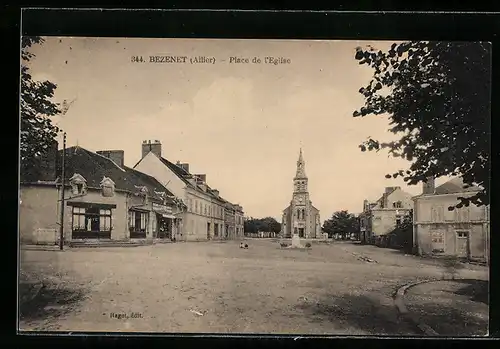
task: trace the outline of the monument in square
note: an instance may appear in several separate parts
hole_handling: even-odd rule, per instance
[[[294,185],[293,188],[292,198],[289,206],[283,210],[282,221],[282,229],[284,238],[292,238],[292,247],[302,247],[299,239],[311,239],[322,238],[322,235],[319,210],[313,206],[308,190],[308,178],[305,172],[305,162],[303,158],[302,149],[300,149],[299,156],[297,163],[296,174],[293,180]]]

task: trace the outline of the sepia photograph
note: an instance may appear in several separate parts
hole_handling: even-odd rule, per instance
[[[417,337],[483,337],[489,334],[491,46],[490,42],[147,38],[117,37],[22,36],[20,49],[19,236],[18,333],[158,333],[162,334],[378,336]]]

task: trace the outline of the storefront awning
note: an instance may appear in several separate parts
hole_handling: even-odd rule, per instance
[[[161,214],[163,218],[166,218],[175,219],[176,217],[170,214]]]

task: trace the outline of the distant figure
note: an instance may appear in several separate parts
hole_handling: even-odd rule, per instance
[[[242,241],[240,244],[240,248],[245,248],[244,244],[243,243]]]
[[[248,244],[245,243],[244,248],[247,249],[248,249]]]

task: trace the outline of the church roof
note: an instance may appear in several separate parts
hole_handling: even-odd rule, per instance
[[[303,159],[302,148],[300,148],[299,157],[297,162],[297,166],[295,178],[297,179],[302,178],[307,178],[305,171],[305,162]]]

